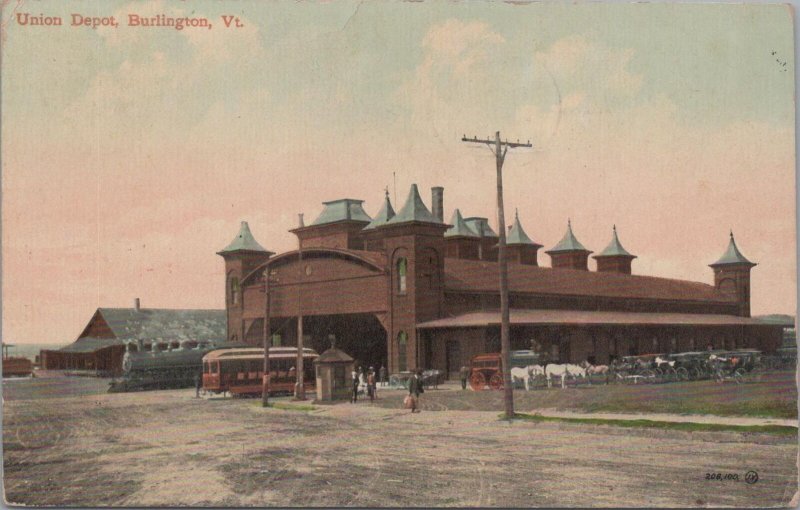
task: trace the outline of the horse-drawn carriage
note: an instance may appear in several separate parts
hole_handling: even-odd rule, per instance
[[[470,362],[470,370],[469,381],[471,389],[475,391],[480,391],[488,387],[494,390],[498,390],[504,388],[503,377],[503,370],[502,357],[500,353],[475,355]]]
[[[711,370],[711,374],[717,381],[722,382],[726,380],[731,380],[739,384],[751,372],[760,366],[760,351],[750,350],[743,350],[741,351],[718,351],[710,354],[708,364]]]
[[[617,379],[623,382],[637,383],[642,382],[655,382],[657,377],[660,363],[655,360],[660,359],[664,355],[658,354],[644,354],[646,355],[626,356],[612,362],[611,368]]]

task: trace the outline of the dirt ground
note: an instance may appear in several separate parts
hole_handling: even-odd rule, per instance
[[[413,415],[397,407],[402,391],[382,391],[380,405],[366,403],[319,406],[313,411],[262,409],[256,400],[221,398],[194,399],[194,389],[104,395],[100,382],[62,378],[58,381],[36,380],[4,384],[3,440],[5,498],[8,503],[67,506],[394,506],[510,506],[517,507],[610,506],[614,507],[759,506],[787,506],[797,489],[797,438],[764,434],[689,432],[572,424],[500,421],[496,410],[483,410],[483,401],[501,396],[444,389],[423,394],[424,412]],[[736,474],[738,480],[706,480],[706,473]],[[759,473],[756,484],[743,481],[748,470]],[[75,385],[81,395],[71,396],[70,385]]]

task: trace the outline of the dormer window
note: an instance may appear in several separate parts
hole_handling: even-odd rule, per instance
[[[405,294],[407,290],[407,258],[400,258],[397,262],[397,291],[401,294]]]

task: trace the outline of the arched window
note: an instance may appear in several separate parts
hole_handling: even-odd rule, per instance
[[[238,302],[238,297],[240,288],[239,285],[239,281],[237,277],[232,277],[230,281],[231,303],[236,305]]]
[[[405,293],[407,289],[407,258],[400,258],[397,262],[397,288],[399,293]]]
[[[407,371],[407,332],[401,331],[398,335],[398,367],[400,372]]]

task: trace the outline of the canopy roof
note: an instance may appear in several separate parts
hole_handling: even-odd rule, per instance
[[[261,246],[254,238],[249,228],[247,221],[241,221],[240,229],[237,235],[230,244],[217,254],[223,254],[243,251],[250,252],[270,253]]]
[[[369,222],[372,220],[363,209],[363,200],[345,198],[327,202],[323,202],[324,209],[312,224],[312,226],[320,225],[342,221],[356,221]]]
[[[344,352],[334,347],[332,347],[322,353],[315,361],[316,364],[323,363],[351,363],[355,360]]]
[[[718,314],[660,313],[650,313],[603,311],[555,310],[527,310],[511,309],[510,314],[511,325],[558,325],[562,324],[593,325],[606,325],[610,324],[627,325],[696,325],[719,326],[730,325],[734,326],[751,325],[764,326],[764,323],[752,318]],[[456,316],[419,323],[416,327],[422,329],[465,327],[483,327],[500,324],[501,319],[499,311],[479,311]]]
[[[636,256],[631,254],[623,247],[619,241],[615,225],[614,224],[612,239],[609,245],[600,253],[594,256],[594,258],[609,257],[615,257],[636,258]]]
[[[591,253],[591,251],[585,248],[576,238],[573,233],[571,226],[571,220],[568,219],[568,226],[567,231],[562,239],[557,245],[546,252],[547,253],[551,253],[568,252],[579,251]]]
[[[394,225],[409,222],[415,222],[434,223],[442,226],[442,222],[431,213],[425,205],[420,196],[416,183],[412,185],[405,203],[401,209],[395,216],[385,223],[387,225]]]
[[[713,267],[725,265],[744,264],[743,265],[755,266],[756,264],[750,261],[742,255],[737,246],[732,232],[731,230],[729,244],[726,251],[719,260],[709,266]]]

